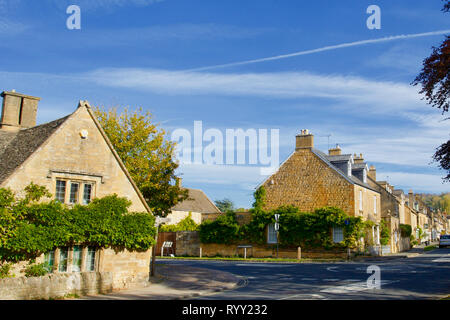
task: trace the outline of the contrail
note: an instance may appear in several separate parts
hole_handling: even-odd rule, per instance
[[[376,39],[364,40],[353,42],[346,43],[314,49],[287,54],[263,58],[231,63],[217,65],[186,70],[187,72],[192,71],[200,71],[221,68],[243,65],[276,60],[284,59],[299,56],[312,54],[327,51],[344,48],[358,46],[368,44],[378,43],[392,41],[402,39],[408,39],[431,36],[447,34],[450,33],[450,30],[441,30],[437,31],[422,33],[412,34],[392,36],[381,38]]]

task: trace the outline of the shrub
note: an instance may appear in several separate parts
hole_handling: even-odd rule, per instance
[[[412,234],[412,227],[409,225],[404,224],[400,224],[399,226],[400,228],[402,238],[403,237],[410,237]]]
[[[192,218],[192,214],[190,212],[189,215],[178,223],[179,224],[171,225],[164,225],[160,227],[159,232],[168,232],[189,231],[197,231],[199,227]]]
[[[390,230],[388,226],[387,225],[386,221],[382,220],[381,219],[380,228],[380,241],[381,245],[388,245],[390,240]]]
[[[240,228],[237,222],[236,215],[234,212],[228,212],[219,216],[216,220],[212,221],[206,221],[202,223],[199,227],[199,233],[200,241],[203,243],[231,244],[235,242],[240,239]]]
[[[0,265],[0,279],[7,278],[11,276],[10,274],[11,264],[7,263]]]
[[[45,275],[48,273],[48,269],[45,265],[45,263],[40,263],[42,264],[31,264],[25,268],[24,272],[26,277],[40,277]]]

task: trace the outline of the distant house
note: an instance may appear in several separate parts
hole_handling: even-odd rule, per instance
[[[219,209],[215,205],[207,196],[202,190],[196,189],[186,188],[182,188],[188,191],[188,198],[185,200],[177,204],[171,209],[172,211],[167,217],[171,220],[167,225],[172,225],[176,224],[182,220],[190,215],[195,223],[199,224],[203,221],[203,217],[209,215],[217,215],[221,213]],[[178,179],[177,183],[181,185],[181,179]]]
[[[76,204],[89,204],[93,199],[113,194],[128,198],[132,203],[130,211],[151,212],[146,202],[95,117],[87,101],[80,101],[77,109],[70,115],[42,125],[35,125],[39,98],[12,92],[2,92],[3,101],[0,125],[0,187],[19,192],[32,182],[46,187],[53,194],[55,199],[70,206]],[[57,273],[90,272],[113,272],[113,288],[125,287],[128,281],[139,278],[148,279],[150,251],[142,252],[115,251],[111,249],[105,249],[90,247],[73,246],[73,247],[58,248],[39,258],[54,266]]]
[[[381,211],[380,192],[368,184],[367,177],[369,169],[363,158],[354,156],[350,154],[343,154],[339,146],[329,150],[328,154],[314,148],[314,136],[306,130],[302,130],[301,134],[296,136],[296,146],[295,150],[273,175],[268,178],[261,184],[266,190],[266,198],[265,209],[270,210],[285,205],[292,205],[297,207],[302,211],[310,211],[326,206],[332,206],[339,207],[351,216],[373,221],[375,225],[372,231],[372,239],[375,246],[380,244],[379,225],[381,218]],[[338,234],[342,230],[335,230]]]

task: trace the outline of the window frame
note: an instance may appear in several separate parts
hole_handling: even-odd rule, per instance
[[[276,224],[272,223],[267,226],[267,243],[270,244],[277,244],[278,242],[277,232],[275,229],[275,225]],[[271,238],[274,236],[272,235],[275,235],[275,239]]]
[[[344,229],[343,227],[335,226],[333,227],[332,228],[332,233],[333,243],[340,243],[344,241]],[[336,241],[339,239],[341,239],[340,241]],[[335,232],[338,230],[339,230],[339,232]],[[339,236],[339,238],[336,237]]]

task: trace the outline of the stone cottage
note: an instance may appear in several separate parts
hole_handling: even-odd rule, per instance
[[[311,211],[326,206],[333,206],[341,208],[350,216],[361,217],[364,221],[369,220],[373,221],[375,225],[372,231],[372,241],[375,246],[379,245],[379,225],[381,218],[381,210],[380,193],[368,184],[367,177],[369,171],[367,165],[361,157],[355,157],[350,154],[343,154],[339,145],[326,154],[314,147],[314,136],[307,130],[302,130],[300,134],[296,136],[296,145],[295,150],[273,175],[266,179],[260,186],[264,186],[266,190],[266,197],[265,210],[275,209],[283,205],[292,205],[297,207],[302,211]],[[333,230],[333,238],[335,242],[342,241],[342,230]]]
[[[36,125],[36,120],[39,98],[12,92],[2,92],[3,101],[0,125],[0,188],[9,188],[15,192],[19,192],[32,182],[44,186],[60,201],[68,205],[87,204],[94,198],[114,194],[128,198],[132,203],[130,210],[138,212],[151,212],[147,204],[94,115],[87,101],[80,101],[77,109],[72,114],[45,124]],[[134,282],[148,279],[150,256],[150,250],[143,252],[115,251],[111,249],[75,246],[70,248],[58,248],[42,257],[38,261],[45,259],[56,268],[56,273],[70,273],[95,272],[99,274],[112,274],[111,289],[123,288]]]
[[[188,191],[188,198],[185,200],[177,204],[171,209],[171,213],[167,217],[171,220],[168,224],[172,225],[176,224],[182,220],[190,215],[196,224],[200,224],[203,220],[202,216],[213,215],[217,215],[221,213],[219,209],[215,205],[202,190],[189,188],[182,188]],[[181,188],[182,182],[181,178],[177,178],[177,183]]]

